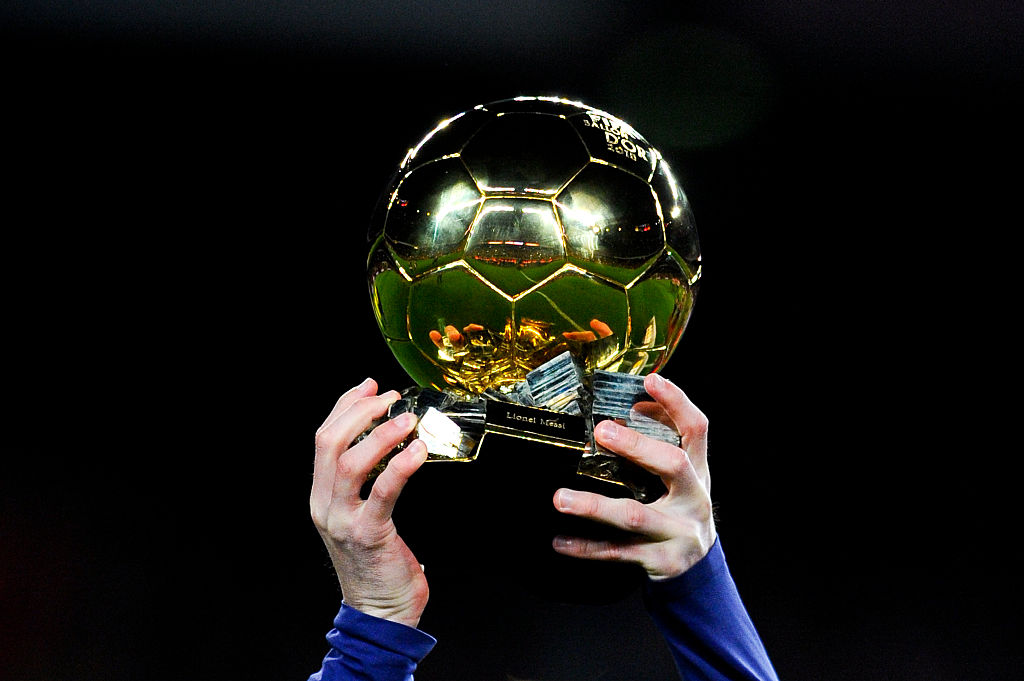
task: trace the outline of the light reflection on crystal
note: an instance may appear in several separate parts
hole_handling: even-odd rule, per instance
[[[419,437],[427,447],[429,460],[469,461],[476,457],[478,444],[484,432],[486,409],[485,399],[478,397],[464,397],[430,389],[411,388],[403,392],[402,398],[391,405],[386,418],[376,420],[357,440],[365,438],[377,425],[407,412],[413,412],[419,420],[413,432],[378,464],[371,473],[372,477],[382,472],[391,458]]]

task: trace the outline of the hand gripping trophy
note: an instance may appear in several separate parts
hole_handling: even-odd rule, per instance
[[[413,435],[427,443],[428,462],[483,462],[500,449],[491,442],[512,439],[516,447],[541,448],[596,486],[646,502],[656,500],[663,490],[660,480],[594,443],[593,427],[603,419],[614,419],[648,435],[678,444],[678,435],[643,388],[643,376],[664,366],[678,343],[690,316],[701,272],[699,243],[687,199],[662,155],[626,122],[585,104],[554,97],[519,97],[477,106],[442,122],[413,147],[401,162],[374,215],[369,232],[368,280],[374,313],[389,348],[415,383],[391,408],[387,419],[412,410],[420,419]]]

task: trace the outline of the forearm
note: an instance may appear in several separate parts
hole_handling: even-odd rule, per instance
[[[685,573],[673,579],[648,583],[644,593],[645,604],[654,621],[665,637],[682,676],[688,681],[777,681],[777,676],[759,636],[744,607],[728,568],[720,543],[716,541],[709,554]]]
[[[334,622],[335,627],[326,637],[332,649],[324,659],[321,670],[310,677],[310,681],[412,681],[413,673],[421,660],[427,655],[436,643],[434,638],[417,629],[395,622],[370,616],[343,604]]]

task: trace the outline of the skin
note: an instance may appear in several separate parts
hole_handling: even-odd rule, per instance
[[[631,532],[636,538],[626,543],[601,542],[570,537],[555,537],[552,547],[560,553],[580,558],[638,563],[652,579],[668,579],[682,574],[705,556],[715,541],[716,536],[710,492],[710,476],[707,463],[707,419],[673,383],[655,374],[645,377],[645,389],[661,406],[681,436],[681,448],[656,440],[610,421],[599,423],[594,434],[601,445],[633,461],[661,478],[668,490],[661,498],[647,505],[632,499],[614,499],[593,493],[561,489],[554,494],[554,506],[562,513],[590,519]]]
[[[416,420],[408,414],[376,427],[369,436],[353,446],[354,440],[400,396],[394,390],[377,395],[377,384],[370,378],[341,397],[316,434],[316,451],[310,503],[312,518],[324,542],[338,576],[345,602],[364,613],[417,627],[430,593],[423,569],[397,531],[391,517],[393,508],[406,482],[426,460],[426,446],[417,439],[391,460],[378,477],[366,501],[360,498],[360,487],[373,467],[413,430]],[[611,422],[601,423],[594,433],[600,444],[660,476],[668,490],[661,499],[646,505],[631,499],[613,499],[587,492],[559,489],[552,500],[557,511],[582,517],[630,531],[636,537],[624,543],[599,542],[570,537],[555,537],[552,547],[560,553],[585,559],[631,562],[641,565],[653,580],[679,576],[706,555],[715,539],[707,458],[707,419],[674,384],[654,374],[645,378],[645,386],[681,434],[681,448],[657,441]]]
[[[393,458],[375,482],[367,499],[360,499],[360,487],[373,467],[413,430],[415,418],[408,414],[381,425],[357,445],[351,443],[400,396],[392,390],[378,396],[376,382],[368,379],[343,395],[316,434],[316,451],[310,503],[312,518],[327,548],[339,580],[345,602],[362,612],[416,627],[429,596],[429,589],[420,564],[397,532],[391,517],[395,502],[405,483],[426,459],[426,448],[418,439]]]

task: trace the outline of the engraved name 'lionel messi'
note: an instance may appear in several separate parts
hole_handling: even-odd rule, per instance
[[[506,410],[506,419],[530,424],[534,424],[557,429],[566,429],[566,424],[562,421],[558,419],[548,418],[543,418],[535,416],[527,416],[519,414]]]

